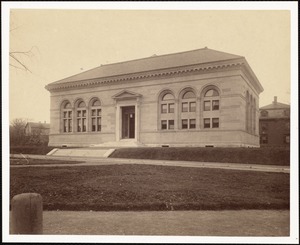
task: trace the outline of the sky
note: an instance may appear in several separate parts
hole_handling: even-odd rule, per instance
[[[89,10],[77,9],[19,9],[11,8],[10,13],[9,52],[30,51],[30,57],[23,55],[18,56],[31,71],[29,72],[10,66],[9,75],[9,121],[19,117],[31,121],[50,122],[50,93],[44,88],[47,84],[98,66],[111,63],[165,54],[192,50],[206,47],[216,50],[238,55],[245,57],[265,90],[260,95],[259,107],[272,103],[274,96],[278,96],[278,101],[290,105],[290,92],[291,88],[290,63],[291,54],[290,39],[290,10],[149,10],[115,10],[93,9]],[[9,60],[11,64],[16,65],[13,60]]]

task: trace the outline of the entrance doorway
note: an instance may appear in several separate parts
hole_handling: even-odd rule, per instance
[[[122,107],[122,139],[131,139],[135,138],[135,106],[125,106],[127,107]]]

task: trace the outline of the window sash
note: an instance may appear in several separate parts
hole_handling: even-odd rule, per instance
[[[196,128],[196,119],[190,119],[189,122],[189,128],[192,129]]]
[[[161,113],[164,113],[162,114],[167,113],[167,104],[161,104]]]
[[[188,129],[188,119],[182,119],[182,129]]]
[[[210,107],[211,102],[209,101],[204,101],[204,111],[210,111],[211,109],[211,105]]]
[[[188,102],[183,102],[182,105],[182,112],[188,112]]]
[[[192,112],[196,112],[196,102],[190,102],[189,107],[189,111]]]
[[[168,129],[172,130],[173,128],[174,130],[174,120],[168,120]]]
[[[167,130],[167,120],[162,120],[161,123],[161,129],[163,130]]]
[[[101,117],[98,117],[97,120],[97,131],[101,131]]]
[[[72,119],[68,119],[68,128],[69,130],[67,131],[72,132]]]
[[[210,118],[204,118],[204,128],[210,128]]]
[[[219,110],[219,100],[213,100],[212,103],[212,110]]]
[[[175,109],[175,104],[173,103],[169,103],[168,106],[168,112],[170,113],[174,113]]]
[[[212,128],[219,128],[219,118],[212,118]]]

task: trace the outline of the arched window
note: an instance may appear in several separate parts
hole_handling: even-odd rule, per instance
[[[180,111],[181,119],[181,129],[192,129],[196,128],[196,96],[194,92],[189,90],[183,93],[181,100],[181,113]]]
[[[90,115],[91,121],[90,119],[91,125],[91,131],[96,132],[100,132],[101,130],[101,104],[99,99],[93,99],[91,104],[90,111]]]
[[[219,93],[216,88],[211,88],[207,90],[206,90],[204,94],[203,105],[203,126],[205,129],[212,128],[219,128],[220,121],[219,116],[220,98]]]
[[[164,95],[162,99],[161,108],[161,113],[174,113],[175,104],[174,100],[174,96],[172,94],[168,93]]]
[[[62,110],[62,117],[63,123],[62,121],[63,127],[63,132],[72,132],[72,107],[69,101],[67,101],[63,103]]]
[[[173,130],[175,126],[175,99],[172,93],[167,91],[168,92],[163,92],[162,96],[160,96],[159,107],[160,105],[160,129],[163,130]]]
[[[211,89],[207,91],[204,96],[204,111],[220,110],[219,109],[219,94],[215,89]]]
[[[77,103],[76,112],[77,133],[78,132],[85,132],[87,131],[86,127],[87,123],[86,114],[86,104],[82,101],[81,101]]]

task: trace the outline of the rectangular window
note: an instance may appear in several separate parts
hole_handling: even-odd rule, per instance
[[[64,119],[66,120],[63,120],[64,128],[64,132],[67,132],[67,128],[68,124],[67,125],[68,121],[69,120]]]
[[[67,118],[67,112],[63,112],[63,118]]]
[[[72,116],[72,111],[69,111],[68,113],[68,117],[71,118]]]
[[[162,104],[161,107],[161,113],[167,113],[167,104]]]
[[[187,129],[188,127],[188,119],[182,119],[182,129]]]
[[[210,118],[204,118],[204,128],[210,128]]]
[[[101,116],[101,109],[97,109],[97,116]]]
[[[81,111],[77,111],[77,117],[81,117]]]
[[[96,116],[96,110],[94,108],[92,111],[92,116]]]
[[[94,118],[92,118],[92,131],[96,131],[96,119]]]
[[[81,119],[78,119],[77,122],[78,126],[77,124],[78,128],[77,131],[80,132],[81,132]]]
[[[167,120],[162,120],[161,123],[161,128],[162,130],[166,130],[167,128]]]
[[[212,128],[219,128],[219,118],[212,118]]]
[[[196,119],[190,119],[189,123],[190,122],[189,128],[192,129],[196,128]]]
[[[212,110],[219,110],[219,100],[213,100],[212,103]]]
[[[82,113],[82,117],[86,117],[86,110],[83,110]]]
[[[189,111],[191,112],[195,112],[196,110],[196,102],[190,102],[189,107]]]
[[[266,135],[261,135],[260,139],[260,143],[263,144],[267,144],[268,142],[268,135],[264,134]]]
[[[82,131],[85,132],[86,132],[86,120],[84,117],[82,120],[82,125],[83,123],[82,127]]]
[[[204,111],[210,111],[210,103],[212,102],[208,101],[204,101]]]
[[[182,112],[188,112],[188,102],[183,102],[182,105]]]
[[[97,131],[101,131],[101,117],[98,117],[97,120]]]
[[[170,103],[168,106],[169,106],[169,113],[174,113],[174,109],[175,107],[174,103]]]
[[[72,132],[72,120],[69,119],[68,122],[69,132]]]
[[[167,128],[171,130],[174,129],[174,120],[170,120],[169,119],[168,124],[169,127]]]

